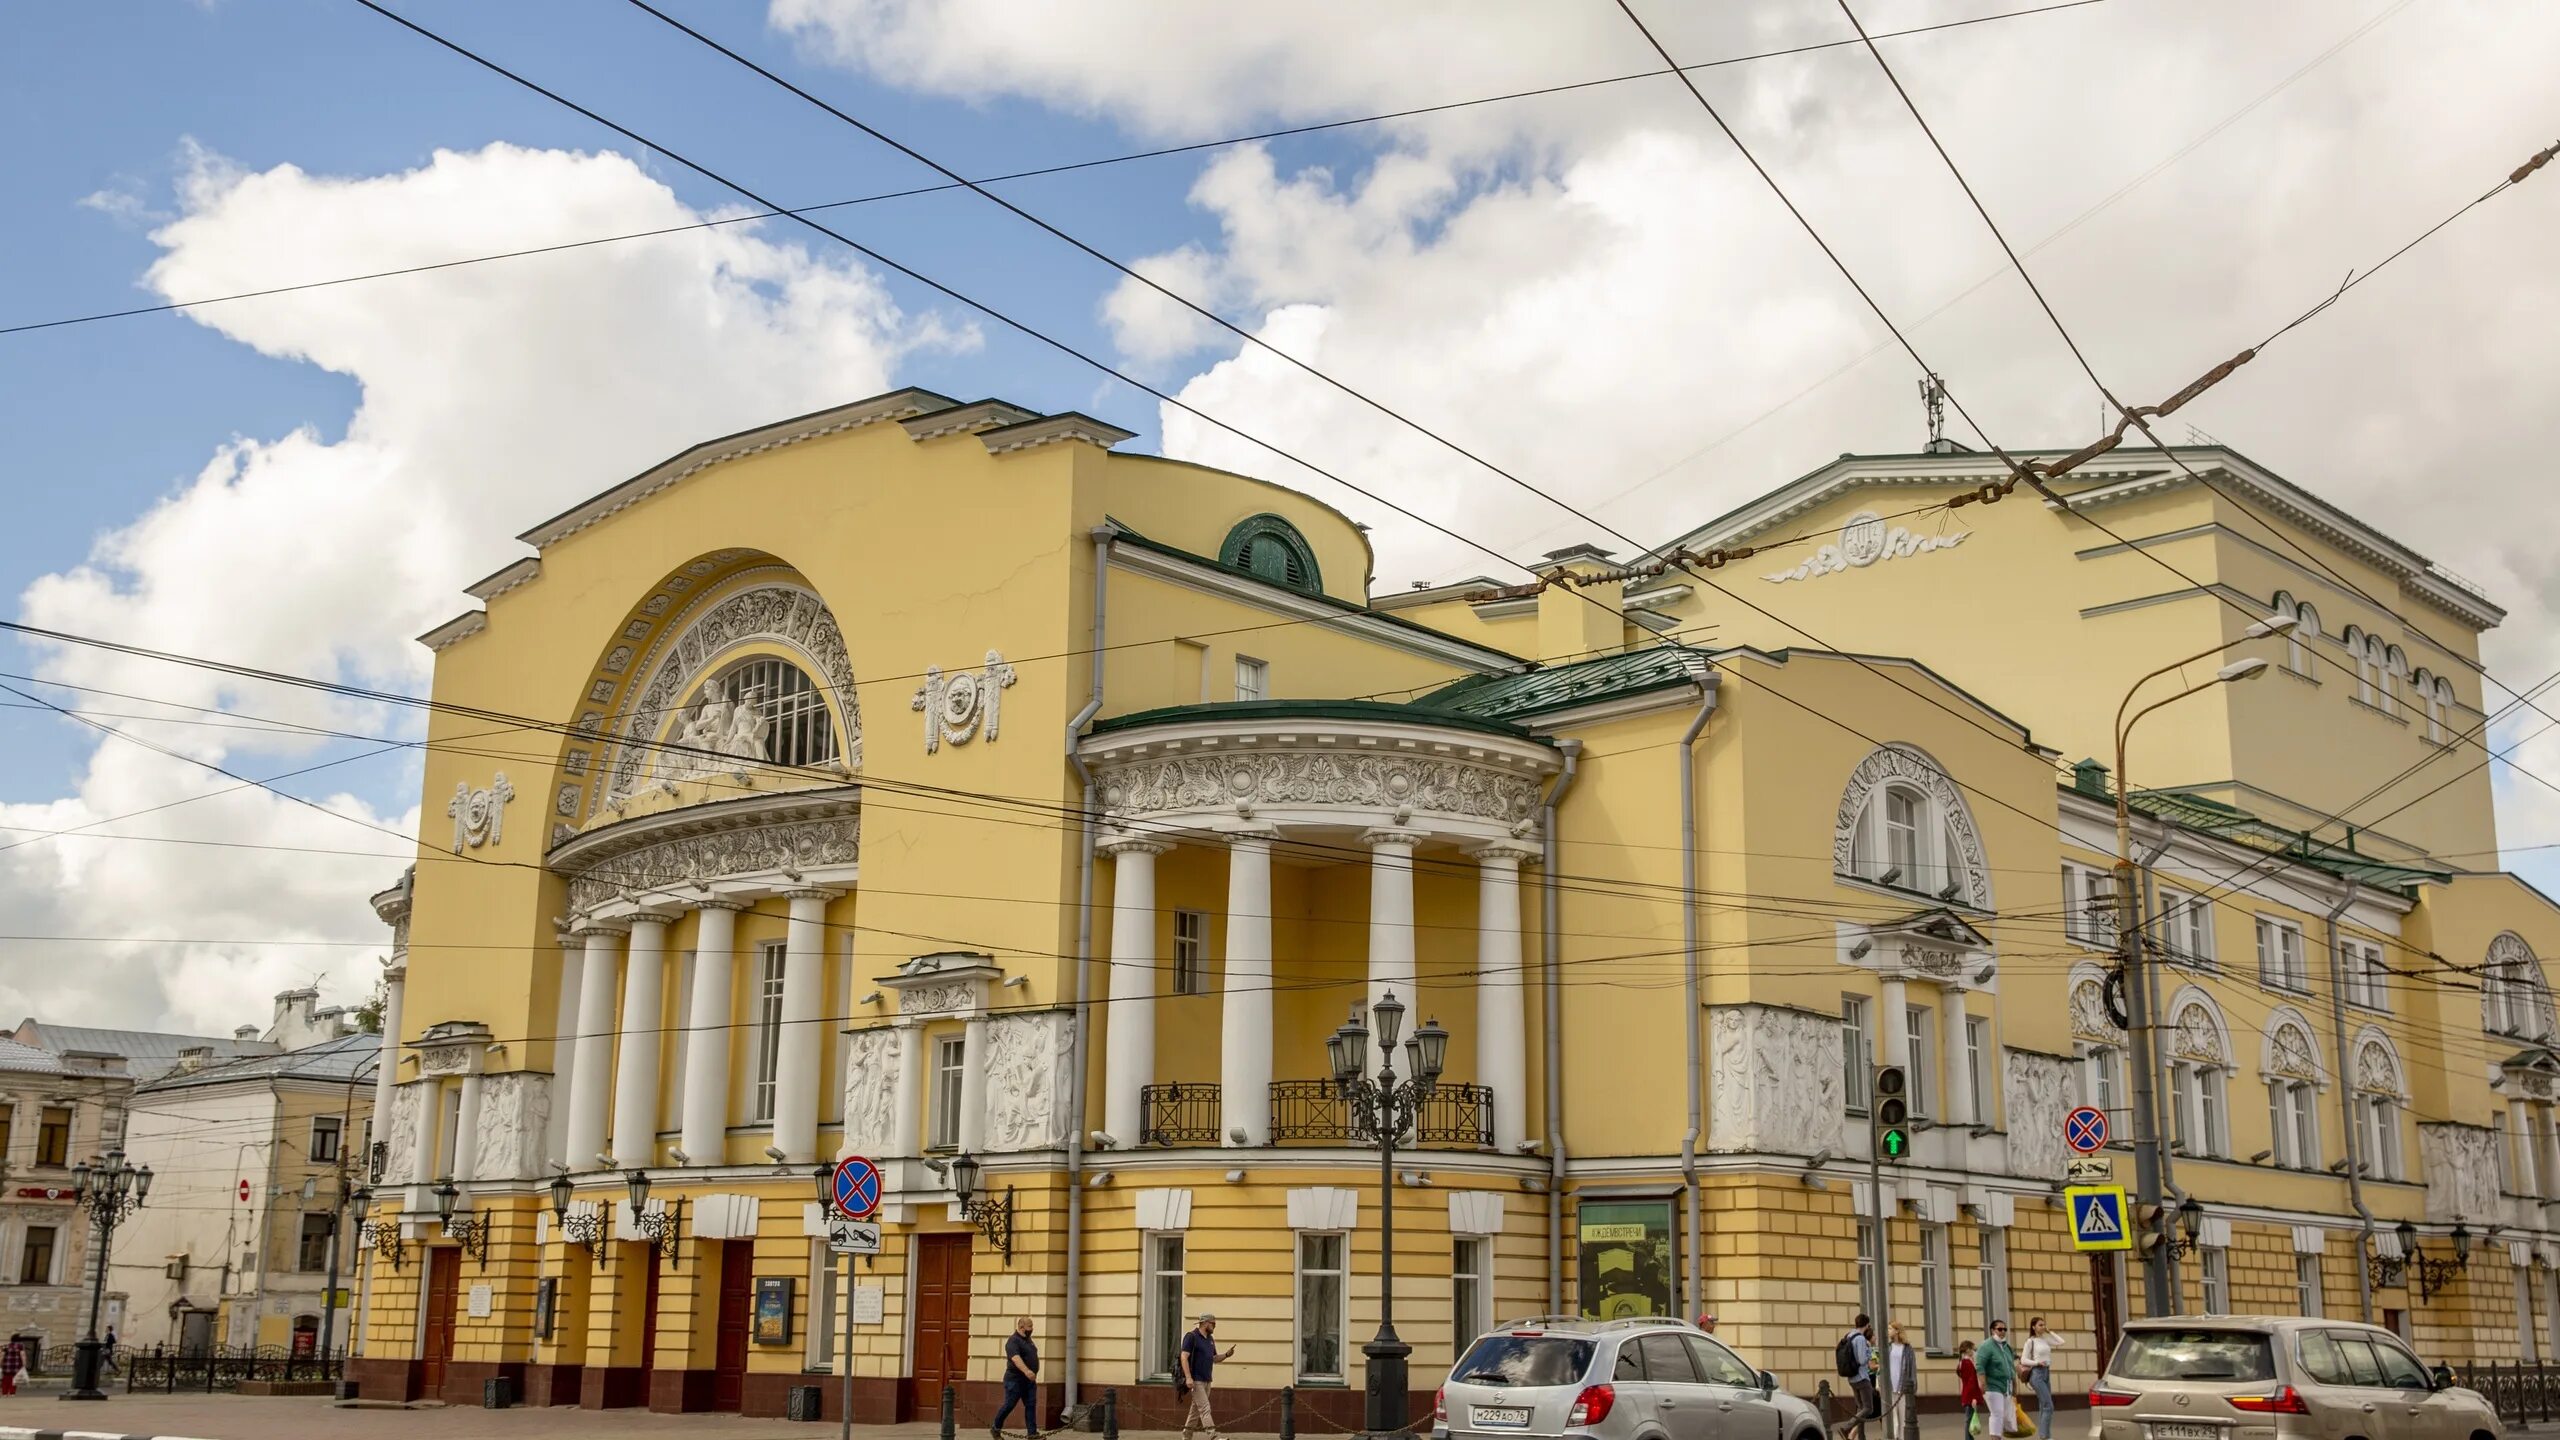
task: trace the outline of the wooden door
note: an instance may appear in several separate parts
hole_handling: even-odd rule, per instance
[[[449,1246],[428,1247],[427,1303],[421,1377],[424,1397],[439,1398],[453,1352],[461,1250]]]
[[[944,1385],[960,1386],[966,1378],[969,1338],[972,1236],[964,1233],[923,1235],[916,1238],[916,1285],[910,1401],[911,1413],[920,1416],[936,1412]]]
[[[649,1247],[642,1308],[639,1367],[646,1383],[646,1375],[655,1368],[661,1280],[661,1255],[654,1245]]]
[[[2118,1256],[2110,1253],[2095,1253],[2090,1256],[2092,1316],[2092,1332],[2095,1340],[2094,1363],[2098,1372],[2103,1373],[2121,1335],[2122,1291]]]
[[[721,1249],[714,1378],[710,1408],[716,1411],[735,1412],[741,1411],[753,1306],[753,1242],[741,1240],[725,1241]]]

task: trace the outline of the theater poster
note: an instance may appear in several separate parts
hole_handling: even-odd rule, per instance
[[[1673,1207],[1669,1201],[1592,1201],[1578,1205],[1578,1301],[1580,1313],[1591,1318],[1614,1319],[1673,1314],[1676,1267],[1673,1245]]]

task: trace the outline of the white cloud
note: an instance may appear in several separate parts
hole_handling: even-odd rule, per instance
[[[190,481],[98,544],[84,563],[32,583],[20,602],[27,623],[261,667],[397,689],[421,686],[429,657],[410,638],[461,608],[458,586],[516,554],[509,534],[705,436],[891,388],[902,357],[921,345],[967,344],[974,333],[902,313],[872,274],[738,227],[202,308],[192,318],[259,351],[353,377],[362,399],[337,440],[312,429],[232,440]],[[33,936],[167,936],[170,943],[64,946],[66,963],[0,969],[0,1013],[26,1011],[65,1021],[228,1029],[266,1018],[266,994],[327,965],[338,997],[359,999],[370,969],[362,953],[255,943],[384,936],[364,897],[398,876],[399,862],[252,849],[62,838],[0,850],[0,931]],[[623,157],[491,146],[392,175],[335,179],[284,166],[251,174],[191,148],[149,285],[175,300],[707,219]],[[104,828],[113,833],[395,853],[401,842],[257,790],[239,791],[197,767],[111,739],[93,753],[72,796],[0,807],[0,842],[196,796],[191,804]],[[38,650],[47,679],[374,733],[409,722],[373,707],[72,646]],[[312,742],[230,728],[112,721],[187,754],[254,775],[289,770]],[[386,759],[356,762],[327,809],[408,833],[417,816],[376,811],[360,794],[391,794]]]

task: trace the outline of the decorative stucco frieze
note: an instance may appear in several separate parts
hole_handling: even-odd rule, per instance
[[[415,1177],[420,1135],[419,1117],[423,1098],[430,1085],[425,1082],[412,1081],[396,1086],[392,1093],[389,1116],[381,1128],[385,1143],[383,1176],[393,1184],[404,1182]]]
[[[2073,1155],[2063,1138],[2063,1120],[2076,1101],[2075,1061],[2030,1051],[2008,1050],[2004,1059],[2004,1114],[2010,1173],[2047,1180],[2063,1175]]]
[[[2074,1039],[2093,1045],[2120,1046],[2126,1042],[2126,1032],[2115,1024],[2105,1002],[2103,973],[2095,965],[2085,963],[2073,966],[2070,993],[2070,1012]]]
[[[476,1178],[483,1181],[537,1178],[543,1173],[540,1146],[549,1124],[551,1076],[528,1072],[509,1072],[487,1076],[483,1082],[476,1145]]]
[[[974,1005],[980,987],[975,981],[963,981],[914,985],[903,988],[899,993],[899,1014],[907,1016],[948,1014],[969,1009]]]
[[[1840,1022],[1835,1018],[1761,1004],[1713,1008],[1709,1018],[1712,1099],[1708,1148],[1719,1152],[1766,1152],[1809,1155],[1837,1145],[1843,1110]]]
[[[1783,570],[1763,573],[1764,582],[1785,583],[1812,579],[1857,568],[1865,568],[1885,560],[1910,557],[1953,547],[1963,542],[1971,532],[1961,531],[1925,536],[1899,525],[1888,528],[1874,511],[1860,511],[1843,524],[1838,542],[1821,546],[1804,562]]]
[[[1188,755],[1138,759],[1104,769],[1101,776],[1105,811],[1117,819],[1177,811],[1272,806],[1324,806],[1459,816],[1514,826],[1534,825],[1540,788],[1534,778],[1459,759],[1382,754],[1266,751],[1220,755]]]
[[[844,1144],[851,1153],[873,1157],[892,1154],[896,1136],[897,1081],[904,1047],[910,1040],[903,1027],[885,1026],[856,1032],[848,1041],[843,1102]]]
[[[986,1145],[993,1153],[1052,1149],[1064,1143],[1072,1122],[1066,1107],[1074,1045],[1071,1017],[1063,1012],[1000,1015],[985,1022],[987,1092]]]
[[[2468,1221],[2475,1223],[2503,1215],[2498,1135],[2490,1128],[2450,1123],[2423,1123],[2419,1125],[2420,1170],[2427,1187],[2427,1218],[2436,1222]]]
[[[1835,822],[1834,863],[1836,875],[1858,875],[1855,837],[1858,823],[1872,793],[1888,781],[1925,791],[1952,838],[1950,861],[1960,888],[1951,898],[1978,909],[1992,909],[1992,895],[1985,850],[1963,795],[1941,767],[1921,753],[1903,744],[1884,744],[1868,754],[1852,772],[1841,799]]]
[[[585,913],[630,891],[699,886],[719,879],[855,864],[859,858],[861,823],[858,812],[812,818],[709,828],[649,841],[562,865],[571,872],[570,910]]]

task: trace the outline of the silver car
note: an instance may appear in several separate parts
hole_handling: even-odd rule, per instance
[[[1684,1321],[1668,1318],[1601,1320],[1556,1316],[1517,1321],[1478,1338],[1454,1367],[1437,1397],[1434,1440],[1555,1440],[1823,1440],[1823,1426],[1811,1404],[1778,1388],[1774,1377],[1751,1366],[1727,1346]]]
[[[2347,1321],[2297,1317],[2214,1316],[2132,1321],[2091,1394],[2091,1440],[2504,1440],[2503,1425],[2482,1395],[2433,1376],[2396,1334],[2378,1327]]]

